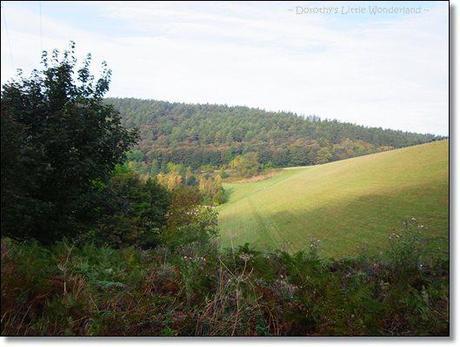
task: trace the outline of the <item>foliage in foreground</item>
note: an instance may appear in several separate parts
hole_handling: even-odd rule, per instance
[[[3,234],[16,239],[36,239],[43,243],[51,243],[64,237],[72,237],[86,231],[98,219],[97,207],[92,204],[99,185],[107,183],[116,165],[123,162],[126,150],[136,141],[136,133],[122,127],[120,114],[111,107],[103,103],[103,98],[109,87],[111,72],[104,62],[100,78],[96,79],[91,73],[91,58],[89,54],[81,66],[77,65],[75,44],[71,42],[70,47],[61,54],[56,49],[49,55],[43,51],[41,67],[26,78],[22,73],[2,86],[1,97],[1,227]]]
[[[322,259],[318,255],[317,244],[313,241],[306,251],[292,255],[282,252],[260,253],[247,246],[221,251],[213,238],[198,238],[173,247],[164,245],[151,250],[99,248],[89,244],[81,246],[61,242],[51,247],[45,247],[35,243],[19,243],[6,239],[2,239],[2,334],[11,335],[228,335],[244,336],[261,335],[448,335],[448,258],[426,253],[427,248],[414,227],[409,222],[407,230],[392,235],[389,251],[379,258],[360,257],[337,260]]]

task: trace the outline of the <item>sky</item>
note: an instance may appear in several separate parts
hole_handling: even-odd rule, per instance
[[[89,53],[93,56],[95,74],[103,60],[107,61],[113,73],[109,96],[139,98],[196,103],[209,103],[250,106],[272,111],[287,111],[370,126],[444,135],[448,133],[448,2],[174,2],[18,2],[2,1],[1,17],[1,84],[15,76],[17,67],[27,72],[38,67],[42,50],[65,49],[71,39],[76,42],[78,54],[82,57]]]

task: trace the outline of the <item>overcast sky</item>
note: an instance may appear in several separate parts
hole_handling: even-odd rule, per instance
[[[142,3],[128,2],[16,2],[2,1],[1,44],[1,83],[14,76],[16,68],[23,68],[26,72],[37,66],[42,49],[65,48],[70,40],[75,40],[79,54],[92,53],[96,64],[105,59],[114,72],[109,96],[148,98],[160,100],[252,106],[274,111],[282,110],[340,120],[365,125],[443,135],[448,134],[448,2],[226,2]],[[409,13],[388,14],[392,7]]]

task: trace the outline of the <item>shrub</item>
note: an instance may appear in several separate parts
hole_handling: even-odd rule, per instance
[[[86,240],[115,247],[137,246],[144,248],[152,247],[158,244],[161,230],[166,225],[166,216],[170,203],[170,194],[164,187],[157,183],[155,179],[149,178],[145,181],[137,174],[124,168],[117,171],[106,186],[102,187],[100,193],[96,196],[99,200],[98,205],[100,217],[96,228],[90,233],[86,235]]]

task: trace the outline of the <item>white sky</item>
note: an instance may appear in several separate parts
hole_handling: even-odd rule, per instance
[[[283,110],[366,125],[444,135],[448,134],[448,2],[377,2],[373,3],[351,2],[224,2],[173,3],[145,2],[15,2],[3,1],[1,31],[1,83],[14,76],[16,68],[23,68],[26,72],[39,65],[41,49],[65,48],[70,40],[74,40],[81,55],[91,52],[97,63],[106,59],[113,71],[110,96],[147,98],[160,100],[252,106],[274,111]],[[370,14],[368,6],[422,8],[419,14],[396,15]],[[338,8],[338,14],[296,14],[306,8]],[[358,6],[364,8],[361,14],[340,14]]]

